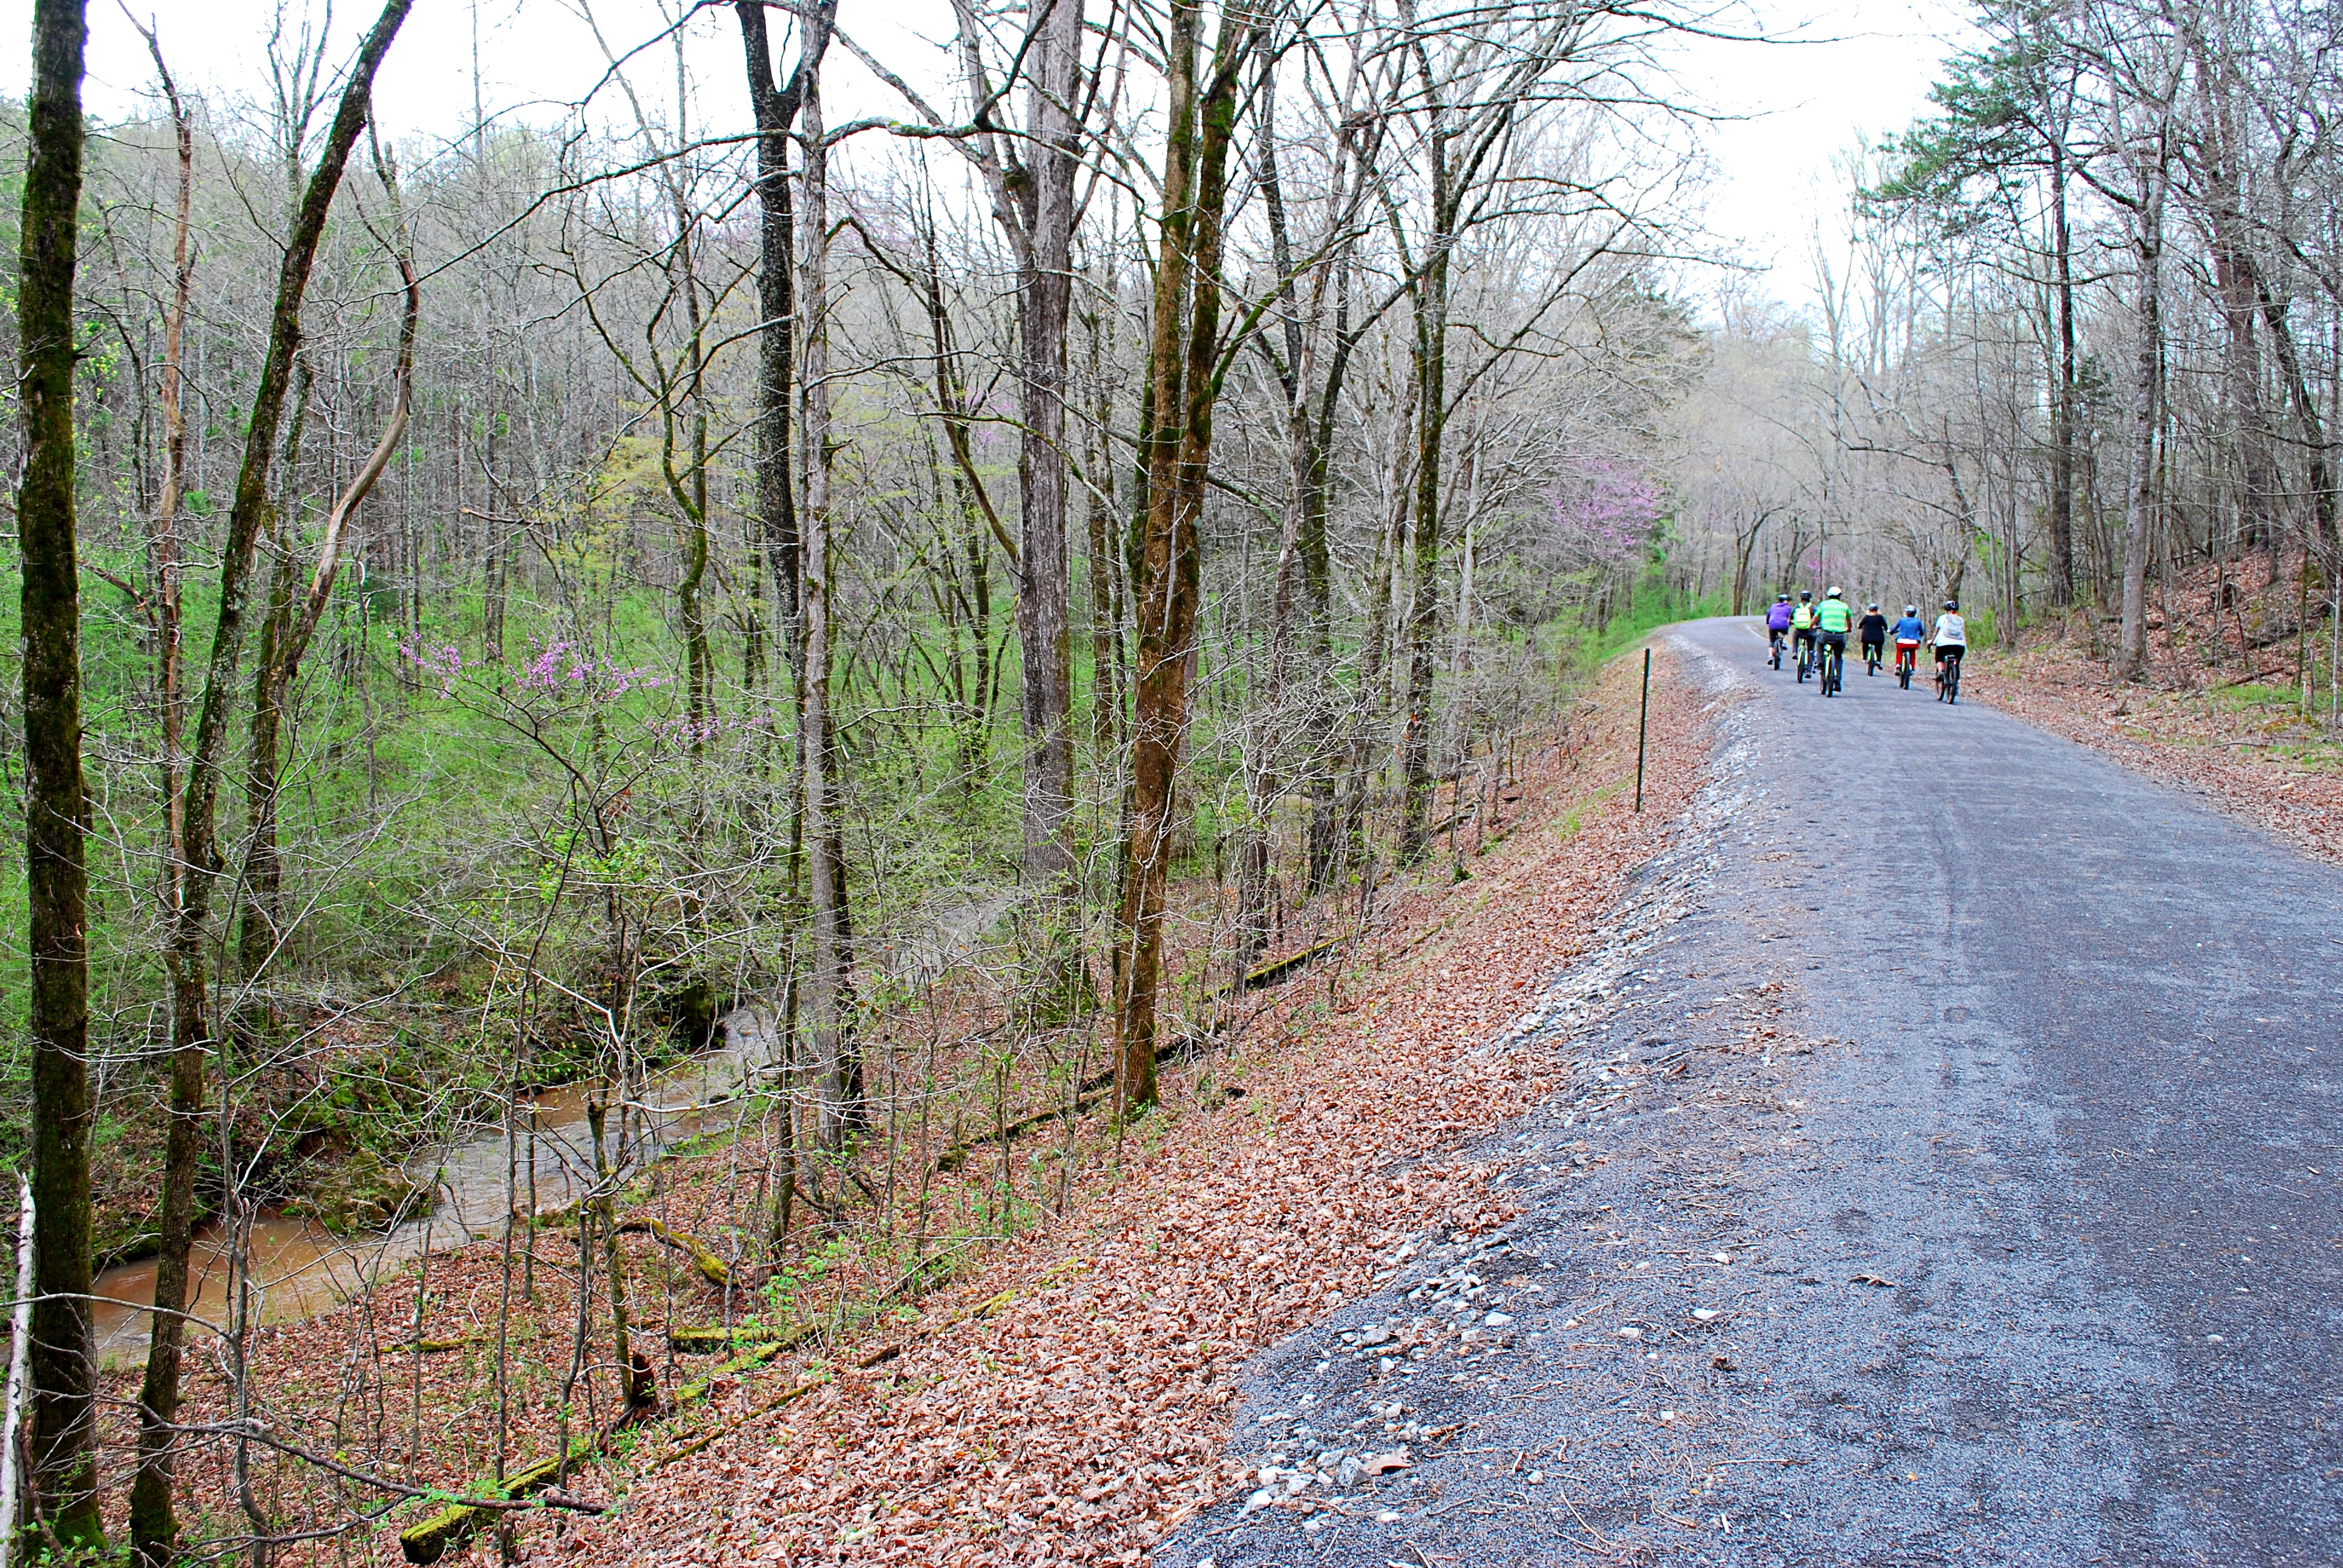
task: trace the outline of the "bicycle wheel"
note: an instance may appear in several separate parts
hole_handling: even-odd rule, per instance
[[[1956,704],[1958,693],[1960,660],[1956,658],[1947,662],[1946,700],[1949,704]]]

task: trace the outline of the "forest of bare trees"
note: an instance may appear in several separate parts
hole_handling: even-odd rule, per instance
[[[24,196],[17,264],[23,707],[10,709],[5,787],[25,809],[11,1126],[35,1228],[24,1550],[125,1541],[141,1561],[387,1547],[384,1513],[647,1417],[677,1381],[649,1332],[699,1313],[727,1336],[789,1336],[936,1279],[1064,1199],[1071,1170],[1143,1145],[1162,1068],[1243,1030],[1248,990],[1371,927],[1386,882],[1461,859],[1594,652],[1699,591],[1669,560],[1666,421],[1699,373],[1703,336],[1678,286],[1694,163],[1655,52],[1691,16],[1652,8],[957,6],[950,49],[916,62],[879,58],[834,4],[699,5],[627,35],[580,7],[608,67],[569,109],[397,137],[374,100],[408,0],[348,36],[288,5],[231,96],[174,75],[175,20],[146,25],[152,108],[113,125],[82,119],[83,6],[40,0],[32,97],[6,116]],[[425,1432],[434,1251],[489,1250],[506,1301],[460,1426]],[[271,1325],[326,1294],[379,1322],[324,1387],[270,1370]],[[658,1156],[681,1137],[733,1151],[722,1204],[676,1221]],[[699,72],[722,41],[749,118],[715,121]],[[739,1070],[716,1105],[678,1100],[695,1050]],[[485,1213],[449,1172],[483,1146],[498,1167]]]
[[[1709,342],[1710,373],[1674,426],[1684,521],[1743,608],[1776,588],[1844,580],[1899,599],[1954,596],[2006,641],[2052,621],[2124,678],[2268,680],[2279,651],[2298,708],[2333,713],[2336,687],[2336,467],[2330,443],[2343,384],[2334,18],[2318,8],[2221,4],[1988,5],[1969,46],[1946,60],[1928,116],[1840,160],[1847,216],[1817,228],[1807,263],[1815,307],[1793,315],[1749,287],[1729,290]]]
[[[25,1178],[32,1293],[16,1316],[0,1526],[22,1556],[126,1543],[137,1559],[392,1556],[445,1550],[428,1507],[478,1481],[508,1556],[524,1473],[538,1507],[588,1511],[569,1472],[694,1386],[682,1346],[781,1346],[887,1312],[1065,1205],[1076,1176],[1143,1156],[1170,1073],[1243,1036],[1253,992],[1357,941],[1407,879],[1462,879],[1523,768],[1567,735],[1589,663],[1660,621],[1844,580],[1872,598],[1965,598],[1981,641],[2055,629],[2138,680],[2232,667],[2247,679],[2282,647],[2301,708],[2337,700],[2336,422],[2343,416],[2343,94],[2327,13],[2231,0],[1987,7],[1918,124],[1845,156],[1845,221],[1815,229],[1795,308],[1715,249],[1701,224],[1703,113],[1670,80],[1673,42],[1747,25],[1688,6],[953,0],[941,48],[888,59],[836,0],[702,3],[628,29],[575,5],[600,55],[573,103],[402,136],[375,91],[410,0],[348,27],[285,5],[231,91],[173,74],[182,18],[144,24],[150,106],[111,124],[83,116],[84,5],[37,0],[28,99],[0,107],[15,194],[14,504],[23,678],[7,692],[0,782],[25,830],[6,856],[7,1151]],[[464,1290],[495,1308],[446,1336],[433,1327]]]

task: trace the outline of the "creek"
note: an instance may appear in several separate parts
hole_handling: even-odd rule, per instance
[[[245,1236],[243,1273],[259,1322],[297,1321],[327,1312],[357,1296],[370,1282],[429,1251],[447,1251],[499,1232],[508,1213],[529,1210],[528,1161],[534,1130],[536,1212],[558,1212],[590,1186],[594,1158],[587,1109],[597,1085],[589,1081],[547,1089],[516,1104],[512,1126],[478,1129],[408,1161],[407,1174],[438,1193],[437,1205],[423,1218],[371,1233],[339,1236],[315,1221],[267,1210],[252,1216]],[[756,1006],[741,1006],[722,1019],[722,1043],[651,1078],[629,1101],[627,1153],[635,1166],[719,1123],[761,1078],[769,1087],[777,1063],[776,1019]],[[1012,890],[990,890],[912,911],[895,921],[892,940],[875,944],[866,956],[873,969],[907,984],[930,985],[965,963],[1015,903]],[[154,1293],[155,1261],[151,1257],[103,1271],[94,1288],[94,1338],[101,1367],[144,1359]],[[228,1322],[231,1285],[237,1276],[229,1233],[216,1222],[198,1231],[191,1258],[190,1314],[219,1330]]]
[[[498,1234],[508,1212],[530,1210],[530,1149],[534,1131],[536,1212],[558,1212],[589,1186],[595,1159],[587,1109],[598,1085],[581,1081],[546,1089],[517,1102],[512,1127],[480,1128],[419,1154],[406,1164],[410,1178],[437,1193],[437,1204],[421,1218],[369,1233],[337,1235],[314,1220],[266,1210],[251,1217],[244,1238],[245,1270],[256,1322],[293,1322],[328,1311],[357,1296],[370,1282],[428,1251],[442,1251]],[[714,1126],[775,1066],[773,1019],[744,1007],[725,1016],[720,1044],[649,1078],[628,1099],[628,1159],[637,1165]],[[156,1264],[151,1257],[105,1270],[95,1283],[94,1339],[101,1366],[118,1366],[144,1359]],[[190,1261],[192,1315],[221,1331],[228,1322],[235,1250],[226,1227],[216,1221],[198,1231]],[[618,1121],[614,1108],[606,1134],[615,1146]]]

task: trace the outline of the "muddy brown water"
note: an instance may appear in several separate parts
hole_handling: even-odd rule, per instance
[[[266,1211],[251,1217],[243,1243],[249,1309],[260,1322],[296,1321],[331,1310],[358,1294],[371,1280],[428,1251],[444,1251],[497,1232],[508,1211],[508,1192],[516,1213],[528,1211],[531,1132],[535,1147],[535,1210],[556,1212],[573,1201],[591,1173],[593,1152],[586,1111],[593,1085],[579,1083],[548,1089],[518,1105],[512,1136],[502,1127],[478,1130],[409,1161],[409,1174],[437,1191],[438,1201],[428,1217],[370,1233],[337,1236],[313,1221]],[[744,1092],[770,1073],[774,1036],[770,1019],[760,1013],[740,1009],[727,1016],[723,1044],[649,1081],[629,1101],[628,1151],[636,1161],[724,1121],[728,1111],[745,1110]],[[95,1339],[102,1365],[120,1365],[144,1355],[156,1268],[149,1258],[104,1271],[95,1283]],[[224,1226],[213,1223],[198,1232],[190,1265],[196,1281],[189,1311],[201,1322],[224,1330],[229,1320],[230,1292],[237,1275],[231,1236]],[[616,1141],[618,1117],[611,1116],[607,1134]]]
[[[190,1263],[196,1281],[189,1312],[202,1322],[223,1330],[228,1322],[232,1283],[241,1274],[251,1291],[250,1310],[259,1322],[288,1322],[327,1312],[356,1297],[372,1280],[429,1251],[444,1251],[497,1232],[508,1212],[528,1211],[530,1133],[534,1131],[537,1212],[561,1211],[586,1187],[594,1162],[586,1110],[594,1085],[583,1082],[549,1089],[518,1106],[513,1136],[503,1127],[479,1129],[407,1162],[410,1175],[437,1188],[439,1201],[427,1218],[368,1234],[337,1236],[315,1221],[267,1211],[253,1216],[245,1234],[243,1270],[235,1265],[230,1235],[217,1224],[198,1232]],[[636,1162],[740,1113],[744,1091],[773,1081],[777,1020],[760,1007],[742,1006],[725,1016],[723,1044],[652,1079],[629,1102],[628,1154]],[[930,983],[972,960],[985,936],[1013,907],[1013,891],[988,890],[897,917],[891,940],[874,945],[869,958],[875,969],[916,984]],[[151,1258],[104,1271],[95,1284],[95,1338],[101,1365],[122,1365],[145,1355],[156,1269]]]

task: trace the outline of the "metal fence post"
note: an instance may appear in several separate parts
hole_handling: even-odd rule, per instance
[[[1644,650],[1641,709],[1639,718],[1638,752],[1634,811],[1640,814],[1643,800],[1652,651],[1648,647]]]

